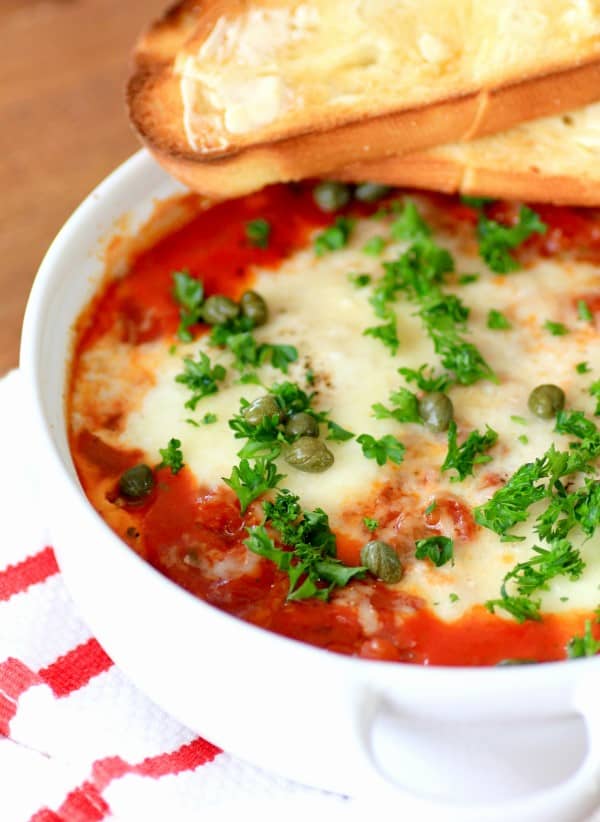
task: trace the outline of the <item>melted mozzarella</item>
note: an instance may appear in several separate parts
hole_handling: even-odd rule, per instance
[[[566,390],[568,406],[593,413],[594,404],[586,389],[591,379],[576,373],[575,364],[584,360],[599,366],[596,330],[577,320],[572,298],[594,287],[598,275],[590,265],[540,260],[527,270],[504,277],[493,275],[453,237],[441,235],[438,239],[454,253],[458,272],[481,272],[478,282],[457,290],[471,310],[469,328],[473,339],[500,379],[498,384],[487,381],[450,389],[461,440],[475,427],[483,432],[487,423],[498,432],[499,442],[490,452],[493,462],[475,468],[475,475],[460,483],[451,481],[452,472],[439,473],[447,451],[446,434],[433,434],[421,426],[373,418],[372,403],[389,404],[389,393],[404,383],[397,368],[439,363],[411,303],[400,299],[397,305],[399,353],[392,357],[377,339],[363,335],[366,327],[379,324],[368,302],[370,288],[356,289],[347,278],[350,272],[365,272],[380,277],[382,260],[395,258],[403,246],[389,245],[380,259],[364,254],[361,249],[370,236],[389,234],[384,223],[366,219],[359,222],[348,247],[320,258],[309,248],[293,255],[275,272],[257,270],[255,288],[268,302],[271,320],[255,334],[262,341],[295,345],[301,355],[286,377],[267,365],[258,371],[265,386],[288,378],[304,386],[307,367],[315,373],[316,409],[331,411],[331,418],[356,434],[395,435],[406,445],[406,456],[400,467],[389,463],[382,467],[364,457],[357,442],[328,443],[335,457],[334,465],[322,474],[301,473],[280,459],[278,469],[286,475],[282,485],[300,496],[304,508],[322,507],[328,512],[333,527],[364,542],[368,538],[360,514],[387,484],[397,494],[397,516],[376,535],[402,546],[406,572],[397,589],[423,598],[442,619],[459,618],[468,607],[498,596],[502,579],[514,564],[527,558],[536,539],[532,529],[536,511],[515,532],[527,537],[524,542],[502,543],[497,535],[480,527],[472,540],[460,537],[452,521],[441,518],[442,531],[455,538],[455,562],[436,569],[431,563],[414,560],[414,532],[423,533],[423,511],[434,498],[451,496],[471,508],[484,502],[520,465],[539,456],[554,442],[564,449],[569,441],[553,433],[553,422],[536,419],[526,408],[531,387],[551,381]],[[243,441],[235,439],[227,421],[238,412],[242,396],[250,401],[265,392],[257,385],[240,385],[229,354],[211,347],[206,336],[169,354],[168,341],[138,347],[138,366],[146,360],[154,368],[155,384],[135,397],[121,433],[112,437],[116,445],[143,448],[152,463],[171,436],[181,439],[184,458],[200,484],[213,487],[230,474]],[[600,534],[585,543],[580,533],[574,539],[588,565],[577,583],[558,576],[541,595],[544,610],[594,609],[600,599]],[[200,401],[194,413],[184,408],[190,392],[175,381],[184,356],[193,356],[200,350],[227,368],[227,377],[218,393]],[[490,306],[504,312],[513,324],[511,331],[490,331],[485,325]],[[567,337],[554,337],[542,326],[547,319],[564,322],[572,329]],[[195,427],[185,420],[200,420],[206,412],[217,414],[217,423]],[[369,625],[374,617],[366,608],[360,618]],[[527,445],[516,439],[525,433]]]

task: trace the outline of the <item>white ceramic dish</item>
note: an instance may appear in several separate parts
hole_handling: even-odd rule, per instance
[[[600,659],[491,669],[435,668],[359,660],[330,653],[257,629],[205,604],[160,575],[119,540],[89,505],[79,486],[68,449],[64,416],[65,381],[74,319],[92,295],[102,273],[101,249],[119,217],[128,213],[132,231],[144,223],[156,201],[182,190],[141,151],[106,179],[75,212],[49,249],[32,289],[23,330],[21,365],[32,396],[46,487],[54,489],[47,512],[54,543],[65,580],[87,622],[119,666],[161,706],[207,738],[239,756],[310,785],[392,803],[420,819],[563,821],[581,819],[600,803]]]

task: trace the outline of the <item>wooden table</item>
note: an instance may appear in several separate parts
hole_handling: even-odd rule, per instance
[[[123,90],[131,47],[138,32],[169,0],[0,0],[0,27],[2,46],[0,53],[0,344],[0,373],[17,364],[19,337],[25,303],[32,279],[49,243],[73,208],[107,173],[136,149],[137,142],[129,127],[124,108]]]

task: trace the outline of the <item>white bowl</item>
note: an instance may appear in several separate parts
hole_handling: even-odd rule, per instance
[[[597,806],[600,789],[600,659],[499,668],[441,668],[361,660],[331,653],[258,629],[204,603],[159,574],[119,540],[88,503],[80,487],[67,445],[64,402],[74,320],[92,295],[103,273],[102,251],[119,217],[128,214],[133,232],[147,220],[156,201],[182,190],[143,151],[121,166],[88,197],[62,229],[44,259],[31,292],[23,330],[21,366],[29,386],[39,434],[46,488],[56,489],[47,513],[58,559],[67,584],[85,619],[116,663],[159,705],[214,743],[243,758],[305,783],[344,793],[395,802],[422,818],[469,820],[576,820]]]

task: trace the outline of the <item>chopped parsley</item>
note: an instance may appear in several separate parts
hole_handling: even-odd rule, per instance
[[[589,363],[584,361],[576,364],[575,369],[577,373],[582,374],[589,373],[591,370]]]
[[[178,338],[184,342],[191,342],[193,338],[189,328],[201,321],[201,311],[204,299],[204,287],[201,281],[190,276],[189,271],[184,271],[173,272],[173,297],[180,307],[180,321],[177,331]]]
[[[363,253],[372,256],[379,256],[383,251],[385,247],[385,239],[380,236],[374,236],[367,241],[364,245],[362,249]]]
[[[416,238],[414,242],[397,260],[383,263],[384,275],[376,284],[369,300],[377,316],[389,321],[386,325],[369,329],[365,332],[382,338],[394,355],[399,345],[396,330],[396,321],[390,306],[401,293],[420,305],[418,314],[445,368],[454,373],[454,380],[462,384],[471,384],[481,378],[496,379],[491,369],[474,345],[466,341],[460,334],[465,330],[469,311],[455,295],[444,293],[441,287],[447,275],[454,270],[454,260],[447,250],[437,245],[429,236],[430,231],[420,218],[415,222],[416,207],[412,203],[409,211],[403,215],[401,224],[414,226],[404,229],[406,234]]]
[[[535,212],[523,204],[519,209],[518,222],[511,226],[504,225],[486,217],[483,213],[480,214],[477,226],[477,234],[479,241],[479,253],[492,271],[501,274],[506,274],[519,269],[519,264],[511,251],[519,246],[534,233],[543,234],[547,231],[547,227]]]
[[[494,330],[508,330],[512,328],[512,325],[505,315],[499,311],[494,309],[491,309],[488,314],[487,321],[487,328]]]
[[[554,336],[563,336],[569,333],[568,328],[564,324],[550,320],[546,320],[544,323],[544,328],[548,331]]]
[[[357,441],[361,446],[363,454],[367,458],[376,460],[378,465],[384,465],[388,460],[399,465],[404,457],[405,447],[401,442],[391,435],[386,435],[377,440],[373,436],[366,434],[362,434],[357,437]]]
[[[441,468],[443,472],[454,468],[459,476],[452,478],[457,481],[462,481],[468,476],[473,474],[474,465],[489,462],[492,458],[485,453],[498,441],[498,434],[487,425],[485,434],[480,434],[478,430],[472,431],[462,445],[458,446],[457,441],[457,427],[455,422],[451,420],[448,430],[448,452],[445,460]]]
[[[293,346],[258,342],[252,333],[253,327],[253,321],[246,317],[238,317],[224,323],[213,326],[210,337],[211,345],[228,348],[233,355],[233,367],[237,370],[242,372],[269,363],[276,368],[287,374],[288,365],[298,360],[298,350]]]
[[[157,468],[169,468],[174,476],[184,467],[183,456],[181,448],[181,441],[175,438],[171,438],[168,443],[167,447],[163,449],[159,449],[159,453],[161,457],[161,461],[157,466]]]
[[[594,656],[600,651],[600,641],[596,640],[593,634],[591,620],[586,620],[584,632],[583,636],[575,636],[570,639],[566,647],[567,656],[571,659]]]
[[[246,236],[250,243],[256,247],[262,249],[268,248],[271,231],[271,226],[269,222],[263,218],[259,218],[246,223],[245,230]]]
[[[175,377],[175,381],[186,386],[192,393],[191,398],[186,401],[185,407],[194,410],[201,399],[218,392],[218,387],[217,383],[224,380],[226,375],[226,370],[222,365],[218,364],[213,367],[208,356],[200,350],[197,361],[188,356],[183,359],[184,371]]]
[[[218,419],[217,415],[209,412],[205,414],[201,420],[202,424],[207,425],[216,423]]]
[[[354,434],[350,431],[344,428],[332,420],[325,419],[325,423],[328,429],[328,434],[326,440],[342,442],[347,441],[353,438]]]
[[[364,576],[366,568],[346,566],[337,558],[335,536],[329,526],[327,514],[319,508],[312,511],[303,511],[299,504],[299,498],[287,491],[279,492],[274,502],[264,503],[265,524],[248,528],[248,537],[244,543],[250,550],[271,561],[289,576],[288,600],[300,600],[312,597],[326,601],[334,587],[344,587],[352,578]],[[291,550],[286,550],[276,546],[265,525],[276,532],[281,543]]]
[[[527,421],[524,417],[517,415],[511,415],[510,417],[511,421],[512,421],[520,425],[524,425],[525,427],[528,423]]]
[[[588,323],[593,321],[593,314],[588,304],[585,300],[581,299],[577,303],[577,310],[578,318],[583,321]]]
[[[596,407],[594,413],[595,416],[600,416],[600,379],[593,382],[590,386],[588,390],[589,394],[596,400]]]
[[[371,282],[371,275],[364,273],[348,273],[348,279],[355,287],[359,289],[368,286]]]
[[[252,467],[248,459],[242,459],[238,466],[233,467],[230,477],[221,479],[234,491],[240,502],[240,507],[242,514],[246,511],[250,503],[270,489],[275,487],[286,476],[278,473],[275,463],[264,457],[257,457]]]
[[[452,592],[449,595],[450,602],[454,603],[458,602],[460,598],[456,593]]]
[[[404,240],[412,242],[430,237],[431,231],[421,216],[414,202],[407,201],[402,212],[392,223],[390,227],[391,234],[394,240],[399,241]]]
[[[418,559],[429,559],[436,567],[440,567],[448,562],[453,561],[453,540],[448,537],[440,535],[437,535],[416,541],[416,546],[415,557]]]
[[[529,443],[529,438],[527,437],[528,436],[523,434],[518,436],[518,441],[525,445]]]
[[[399,346],[399,342],[396,325],[396,318],[391,311],[389,314],[389,321],[385,324],[369,327],[363,333],[364,336],[370,336],[381,341],[383,345],[388,348],[393,356],[397,353]]]
[[[427,393],[436,392],[443,392],[448,388],[452,381],[450,375],[443,373],[439,375],[435,375],[433,368],[423,363],[417,370],[404,367],[398,369],[399,373],[404,376],[407,382],[416,382],[419,389]],[[429,375],[424,374],[426,368],[429,368]]]
[[[346,246],[348,242],[356,221],[352,218],[342,216],[338,216],[334,223],[316,236],[314,242],[314,251],[317,256],[322,256],[326,254],[340,249]]]
[[[426,508],[424,512],[426,516],[432,513],[437,507],[437,502],[434,498],[429,504]]]
[[[383,419],[392,418],[399,422],[408,422],[423,423],[419,411],[419,405],[417,396],[408,389],[401,387],[390,394],[389,400],[395,407],[388,409],[380,403],[372,404],[373,416],[378,419]]]
[[[366,528],[371,532],[376,531],[379,526],[378,520],[367,517],[363,517],[363,522]]]
[[[466,285],[474,283],[479,280],[479,275],[472,273],[468,273],[459,276],[458,281],[458,285]]]

